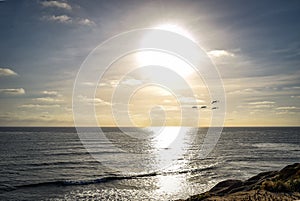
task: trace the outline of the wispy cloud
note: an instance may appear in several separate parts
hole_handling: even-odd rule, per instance
[[[91,26],[95,25],[95,22],[89,19],[85,18],[72,18],[71,16],[65,15],[53,15],[49,16],[43,16],[41,19],[46,21],[55,22],[63,24],[77,24],[87,26]]]
[[[282,89],[287,90],[300,89],[300,86],[295,86],[291,87],[285,87]]]
[[[69,10],[73,10],[72,9],[71,5],[65,2],[53,1],[45,1],[41,2],[41,5],[45,7],[51,7],[63,9]]]
[[[169,105],[164,105],[162,106],[157,106],[152,108],[151,111],[151,112],[164,111],[179,111],[180,109],[180,107],[179,106]]]
[[[42,94],[49,96],[59,96],[58,92],[56,91],[43,91]]]
[[[128,79],[121,82],[121,84],[123,84],[131,86],[140,85],[144,83],[140,80],[134,79]]]
[[[80,25],[91,26],[95,25],[95,22],[87,18],[76,17],[76,15],[74,16],[75,13],[71,13],[74,15],[69,15],[61,13],[61,15],[46,15],[40,18],[42,20],[60,23],[63,24],[76,24]],[[72,6],[68,3],[66,1],[62,2],[58,1],[43,1],[39,3],[44,7],[57,8],[66,10],[70,11],[72,10]]]
[[[209,51],[208,54],[209,56],[216,57],[225,57],[223,56],[227,57],[225,56],[229,57],[233,57],[235,56],[232,52],[225,50],[211,50],[213,51]]]
[[[276,108],[278,110],[292,110],[299,109],[297,107],[293,106],[288,106],[284,107],[280,107]]]
[[[90,82],[83,82],[82,85],[89,86],[96,86],[96,83]]]
[[[63,100],[62,99],[58,99],[50,97],[43,97],[41,98],[36,98],[33,100],[40,102],[48,103],[52,103],[63,102]]]
[[[54,104],[45,105],[35,104],[25,104],[18,107],[21,108],[39,108],[37,109],[46,108],[56,108],[60,107],[60,105]]]
[[[284,110],[282,111],[276,112],[277,115],[288,115],[297,114],[295,112],[286,110]]]
[[[18,76],[18,74],[12,70],[7,68],[0,68],[0,77],[5,76]]]
[[[84,19],[79,19],[77,20],[78,24],[90,26],[95,25],[95,24],[96,23],[91,20],[86,18]]]
[[[80,101],[88,104],[99,105],[111,105],[111,103],[103,100],[99,98],[89,98],[85,96],[80,95],[80,96],[77,97],[81,100]]]
[[[66,15],[54,15],[50,16],[43,16],[42,19],[45,20],[54,22],[65,23],[65,24],[72,23],[72,18]]]
[[[257,105],[252,105],[251,109],[252,108],[270,108],[274,107],[274,105],[264,104],[261,104]]]
[[[258,102],[252,102],[248,104],[253,105],[264,105],[269,104],[273,104],[276,102],[270,101],[260,101]]]
[[[281,74],[262,76],[244,77],[240,78],[226,79],[225,82],[227,90],[228,95],[234,94],[243,95],[247,94],[250,95],[269,96],[267,95],[281,94],[281,95],[285,94],[291,96],[298,96],[297,86],[300,78],[300,71],[296,71],[295,73],[291,74]],[[282,86],[291,86],[296,85],[288,90]]]
[[[103,81],[97,86],[104,87],[115,87],[121,83],[119,82],[121,81],[112,79],[110,80]]]
[[[3,124],[5,122],[4,126],[5,125],[15,125],[17,122],[17,125],[27,125],[27,126],[32,124],[32,122],[39,122],[48,123],[45,125],[49,125],[49,123],[56,123],[53,125],[57,125],[58,123],[62,123],[62,122],[70,124],[72,122],[71,118],[68,117],[64,115],[52,115],[47,112],[40,112],[39,110],[39,114],[41,115],[36,114],[32,114],[27,112],[24,112],[0,114],[0,120]],[[13,121],[13,124],[9,124],[12,123]],[[30,111],[32,110],[27,110]]]
[[[230,91],[226,94],[249,94],[252,93],[250,94],[257,92],[255,89],[251,88],[247,88],[245,89],[236,90],[232,91]]]
[[[206,102],[203,100],[191,97],[181,97],[180,96],[179,101],[185,104],[192,104],[202,103]]]
[[[43,97],[39,97],[32,99],[35,103],[37,102],[42,104],[44,105],[51,104],[55,104],[64,102],[64,101],[61,97],[63,96],[56,91],[49,91],[45,90],[40,93],[44,96]]]
[[[237,108],[242,108],[251,109],[251,114],[253,114],[257,112],[261,112],[265,110],[263,109],[273,108],[276,106],[273,104],[277,103],[273,101],[258,101],[256,102],[249,102],[248,104],[242,105],[237,106]]]
[[[25,90],[22,88],[19,88],[15,89],[0,89],[0,94],[11,95],[21,95],[25,94]]]

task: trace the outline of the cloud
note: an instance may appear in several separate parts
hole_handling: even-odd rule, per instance
[[[64,100],[58,99],[57,99],[49,97],[44,97],[40,98],[35,98],[34,100],[39,102],[50,103],[61,102]]]
[[[181,97],[180,96],[179,101],[186,104],[192,104],[202,103],[206,102],[203,100],[191,97]]]
[[[291,106],[288,106],[284,107],[279,107],[275,109],[277,110],[290,110],[299,109],[297,107]]]
[[[66,15],[59,15],[57,16],[53,15],[51,16],[43,16],[42,19],[44,20],[56,22],[68,24],[66,23],[72,23],[72,18]]]
[[[259,113],[266,112],[264,110],[258,109],[253,109],[248,113],[251,115],[257,115]]]
[[[61,106],[56,104],[54,105],[47,105],[33,104],[25,104],[18,107],[21,108],[36,108],[40,109],[45,108],[57,108]]]
[[[73,18],[67,15],[54,15],[50,16],[44,16],[40,19],[53,22],[57,22],[63,24],[77,24],[81,25],[90,26],[95,25],[95,21],[94,23],[92,20],[85,18],[86,19],[80,18]]]
[[[58,92],[56,91],[43,91],[42,94],[50,96],[59,96]]]
[[[103,87],[115,87],[119,85],[120,84],[119,80],[112,80],[114,79],[103,82],[99,83],[98,86]]]
[[[164,111],[179,111],[180,109],[180,107],[179,106],[165,105],[159,106],[161,105],[158,105],[156,106],[152,108],[151,107],[151,112]]]
[[[247,108],[252,109],[252,114],[258,111],[260,112],[264,110],[261,109],[268,108],[274,108],[274,104],[277,102],[271,101],[259,101],[257,102],[251,102],[247,104],[249,105],[240,105],[236,107],[241,108]]]
[[[82,103],[83,102],[84,102],[88,104],[97,105],[111,105],[111,103],[109,102],[107,102],[99,98],[89,98],[85,96],[79,95],[78,97]]]
[[[128,79],[123,81],[122,80],[121,84],[129,85],[130,86],[141,85],[144,83],[140,80],[134,79]]]
[[[71,4],[70,6],[69,4],[65,2],[53,1],[44,1],[40,3],[42,4],[41,5],[45,7],[52,7],[64,9],[68,10],[72,10]]]
[[[0,77],[5,76],[18,76],[18,74],[12,70],[7,68],[0,68]]]
[[[228,51],[224,50],[211,50],[213,51],[209,51],[208,54],[209,56],[216,57],[225,57],[223,56],[227,57],[225,56],[229,57],[233,57],[236,56],[232,53]]]
[[[67,116],[63,115],[52,115],[47,112],[42,112],[38,113],[41,115],[36,114],[32,114],[27,112],[22,111],[20,114],[20,112],[16,113],[12,113],[0,114],[0,119],[1,125],[22,125],[26,126],[31,125],[49,125],[50,122],[54,126],[63,123],[69,123],[66,125],[70,125],[73,122],[72,119]],[[43,122],[42,123],[42,124],[39,123]],[[46,123],[48,124],[43,124]]]
[[[11,95],[21,95],[25,94],[25,90],[22,88],[19,88],[15,89],[0,89],[0,94]]]
[[[285,111],[276,112],[277,115],[286,115],[297,114],[295,112],[284,110]]]
[[[95,25],[95,22],[91,20],[86,18],[74,17],[74,16],[72,17],[68,15],[64,14],[60,15],[47,15],[40,18],[43,20],[50,21],[65,24],[77,24],[81,25],[90,26]],[[43,7],[47,7],[58,8],[68,10],[72,10],[72,6],[66,2],[52,1],[42,1],[41,4]]]
[[[94,23],[93,21],[86,18],[84,19],[80,19],[76,22],[78,22],[78,24],[90,26],[95,25],[95,21]]]
[[[287,90],[291,90],[295,89],[297,89],[295,90],[300,89],[300,86],[295,86],[291,87],[285,87],[282,89]]]
[[[258,92],[254,89],[250,88],[246,88],[246,89],[237,90],[233,91],[230,91],[226,94],[252,94],[256,92]]]
[[[253,105],[252,109],[253,108],[271,108],[275,106],[273,105],[264,104],[261,104],[257,105]]]
[[[42,91],[42,93],[44,96],[45,97],[40,97],[32,99],[34,101],[36,101],[40,103],[47,104],[59,103],[64,101],[65,100],[58,98],[62,96],[61,94],[60,94],[56,91],[50,91],[44,90],[46,91]]]
[[[258,102],[252,102],[248,104],[253,105],[264,105],[269,104],[273,104],[276,102],[270,101],[260,101]]]
[[[265,75],[257,76],[244,77],[236,78],[224,79],[225,88],[227,89],[227,95],[237,95],[241,96],[246,95],[251,96],[262,97],[259,99],[264,99],[269,97],[278,96],[282,96],[294,98],[299,95],[297,90],[293,87],[289,90],[285,90],[285,86],[298,86],[300,77],[300,71],[295,71],[297,72],[286,74],[281,74],[271,75],[263,76]]]
[[[82,85],[89,86],[96,86],[96,84],[91,82],[82,82]]]

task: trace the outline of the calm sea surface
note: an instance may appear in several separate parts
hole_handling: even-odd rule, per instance
[[[97,148],[91,152],[100,157],[100,161],[91,156],[82,144],[74,128],[0,128],[0,200],[127,200],[170,200],[183,198],[206,191],[220,181],[231,178],[240,179],[245,179],[263,171],[277,170],[288,164],[300,162],[300,128],[225,128],[217,145],[207,158],[201,160],[197,154],[207,129],[197,129],[196,133],[187,131],[176,146],[177,151],[173,153],[175,148],[165,148],[153,143],[153,138],[139,139],[128,137],[117,128],[105,128],[104,132],[108,139],[121,150],[137,154],[143,154],[143,159],[111,150],[101,139],[94,140],[90,138],[90,144],[94,143]],[[144,171],[144,167],[153,167],[162,161],[170,165],[159,169],[151,168]],[[138,129],[128,128],[126,132],[136,134],[145,132]],[[129,167],[128,172],[109,167],[109,163],[123,168]],[[91,133],[96,131],[91,129]]]

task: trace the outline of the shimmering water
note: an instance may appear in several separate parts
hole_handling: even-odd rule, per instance
[[[195,133],[187,131],[176,146],[167,148],[161,147],[154,143],[151,137],[139,140],[122,134],[119,129],[111,128],[105,128],[104,130],[108,138],[122,149],[132,152],[146,154],[148,160],[140,161],[140,157],[134,158],[130,157],[126,158],[126,154],[120,158],[119,165],[125,167],[134,164],[129,169],[134,169],[135,175],[131,172],[121,171],[107,167],[110,161],[119,158],[113,157],[119,154],[108,149],[105,143],[101,144],[101,140],[91,141],[101,148],[95,150],[95,154],[108,161],[98,161],[92,157],[82,144],[74,128],[0,128],[0,200],[76,200],[80,199],[103,200],[170,200],[183,198],[208,190],[219,181],[230,178],[245,179],[262,171],[277,170],[288,164],[300,161],[300,128],[225,128],[219,141],[212,153],[205,159],[200,160],[197,154],[207,129],[200,129]],[[159,169],[153,169],[153,171],[143,171],[143,168],[160,163],[162,161],[168,161],[172,165]],[[143,131],[132,128],[127,128],[127,132],[138,133]],[[164,155],[157,156],[161,149]],[[176,154],[172,154],[173,149],[177,149]]]

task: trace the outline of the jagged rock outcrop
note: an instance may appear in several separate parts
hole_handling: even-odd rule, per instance
[[[243,200],[247,201],[262,200],[276,200],[280,201],[285,200],[287,201],[292,200],[300,200],[300,163],[295,163],[295,164],[286,166],[286,167],[279,171],[273,171],[261,173],[245,181],[235,180],[228,180],[220,182],[209,191],[201,194],[190,197],[187,201],[218,200]]]

